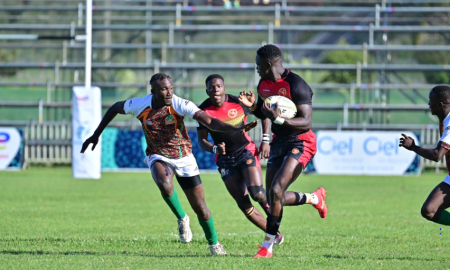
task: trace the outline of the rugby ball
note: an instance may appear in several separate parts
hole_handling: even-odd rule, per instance
[[[274,109],[277,102],[278,102],[278,109],[281,117],[287,119],[289,119],[294,118],[297,112],[297,109],[294,103],[289,99],[283,96],[275,95],[276,96],[271,96],[266,99],[265,102],[269,105],[271,109]]]

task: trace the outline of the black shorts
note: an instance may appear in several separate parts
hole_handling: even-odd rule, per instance
[[[296,136],[288,137],[275,137],[270,145],[271,147],[269,158],[267,165],[268,168],[280,168],[283,162],[286,157],[292,157],[302,164],[303,168],[305,168],[309,161],[312,159],[316,152],[316,136],[311,130],[307,132]]]
[[[218,167],[219,172],[223,180],[225,180],[231,176],[241,172],[243,169],[251,167],[256,166],[260,167],[259,160],[257,157],[258,153],[252,153],[248,148],[244,148],[229,155],[218,155],[216,159],[216,163]]]

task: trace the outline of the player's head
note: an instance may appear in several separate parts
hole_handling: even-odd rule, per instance
[[[430,91],[429,98],[429,102],[428,104],[433,115],[438,115],[438,116],[444,113],[449,109],[450,109],[450,86],[441,85],[435,87]],[[447,115],[442,115],[445,116]]]
[[[170,106],[172,103],[173,89],[173,85],[171,81],[171,77],[170,76],[163,73],[157,73],[152,76],[150,80],[151,90],[152,93],[155,99],[159,102],[164,102],[165,106]]]
[[[272,67],[282,62],[281,58],[282,60],[281,54],[281,50],[276,46],[271,44],[267,44],[258,49],[255,61],[257,66],[257,70],[259,74],[262,79],[270,79],[273,75],[274,69],[273,71]]]
[[[207,94],[213,102],[220,103],[224,98],[226,89],[224,83],[224,79],[221,75],[217,74],[212,74],[207,77],[205,81],[206,87],[206,92]]]

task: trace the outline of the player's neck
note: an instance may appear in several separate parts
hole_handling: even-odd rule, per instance
[[[213,99],[210,99],[212,105],[217,108],[221,108],[225,102],[226,100],[226,94],[221,98],[222,99],[218,102]]]
[[[155,97],[154,95],[153,95],[151,103],[152,103],[151,106],[152,104],[152,109],[156,110],[162,108],[166,106],[165,102],[163,101],[165,100],[158,101]]]
[[[449,115],[450,111],[450,108],[449,110],[445,110],[441,115],[438,115],[438,118],[440,122],[443,122],[448,115]]]
[[[285,68],[280,64],[281,65],[277,65],[273,67],[273,76],[271,80],[274,82],[276,82],[280,79],[281,79],[284,72],[285,72]]]

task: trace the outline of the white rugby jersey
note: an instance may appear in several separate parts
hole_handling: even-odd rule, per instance
[[[201,111],[193,102],[181,98],[173,94],[171,106],[166,106],[155,110],[151,107],[153,95],[148,95],[141,98],[133,98],[123,102],[123,107],[124,113],[133,115],[141,122],[147,144],[146,155],[156,154],[164,156],[171,159],[178,159],[186,156],[192,153],[192,145],[183,121],[184,117],[188,116],[195,119]]]

